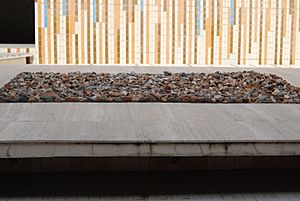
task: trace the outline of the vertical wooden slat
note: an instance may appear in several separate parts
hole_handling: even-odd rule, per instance
[[[188,64],[192,64],[192,44],[193,34],[192,30],[193,26],[193,11],[192,7],[193,3],[194,0],[187,1],[189,2],[189,8],[188,6],[189,10],[189,33],[188,40],[189,38],[188,47]]]
[[[211,13],[205,20],[205,28],[206,32],[205,45],[205,64],[208,64],[209,62],[209,52],[211,43],[210,42],[211,32],[210,28],[211,30],[211,18],[210,20],[211,15]],[[210,6],[211,8],[211,2],[213,1],[209,0],[209,8],[208,10],[211,11]],[[208,9],[205,7],[206,11]],[[206,6],[206,4],[204,5]]]
[[[258,0],[255,0],[255,12],[254,27],[254,42],[257,43],[258,26],[258,11],[259,9]]]
[[[158,13],[157,18],[157,22],[155,28],[156,26],[155,30],[156,34],[155,35],[155,45],[156,43],[155,51],[156,49],[155,56],[155,62],[156,64],[160,64],[161,47],[161,0],[156,0],[155,6],[157,6],[157,15]]]
[[[146,63],[150,64],[150,54],[149,56],[150,52],[150,32],[149,34],[150,30],[150,0],[146,0]]]
[[[44,32],[43,34],[42,19],[42,1],[40,0],[36,1],[38,2],[38,20],[37,18],[38,24],[38,45],[37,43],[38,47],[38,60],[39,64],[43,64],[43,60],[44,56],[43,53],[44,49],[43,44],[43,36]]]
[[[228,10],[228,26],[227,30],[228,28],[228,32],[227,35],[228,33],[227,42],[227,59],[230,59],[231,49],[231,41],[232,33],[231,35],[232,31],[231,31],[232,29],[231,28],[232,26],[230,22],[230,8],[226,9]]]
[[[132,59],[131,63],[134,64],[135,64],[135,0],[132,0],[131,5],[132,9],[131,10],[132,14],[131,15],[131,36],[132,40],[131,38],[132,42],[131,40],[132,51],[131,49],[132,53]]]
[[[144,7],[141,9],[140,24],[140,63],[143,64],[144,62]],[[141,5],[143,6],[145,5]]]
[[[70,60],[69,60],[72,65],[73,62],[73,48],[75,49],[74,45],[73,44],[73,36],[75,36],[75,15],[76,15],[75,11],[75,7],[76,5],[74,0],[70,1],[72,2],[68,2],[70,3],[70,33],[69,37],[70,41],[69,46],[70,44]]]
[[[183,22],[185,14],[186,15],[185,11],[186,13],[185,7],[184,9],[186,1],[184,0],[177,0],[179,1],[178,6],[178,10],[182,10],[183,8],[183,11],[178,13],[177,16],[178,14],[178,25],[177,29],[178,33],[177,32],[178,40],[177,38],[178,42],[178,46],[180,49],[181,45],[181,37],[182,37],[181,35],[182,27],[181,27],[183,23],[185,24],[185,22],[184,22]]]
[[[284,43],[283,41],[286,34],[286,8],[287,10],[286,5],[286,1],[283,0],[282,3],[282,9],[281,14],[282,12],[281,26],[281,30],[280,47],[280,59],[279,64],[282,65],[283,63],[283,53]]]
[[[237,64],[240,65],[241,63],[241,47],[242,31],[242,19],[243,9],[241,8],[239,8],[239,14],[238,21],[239,25],[238,32],[238,51]]]
[[[184,9],[183,14],[184,12],[183,21],[183,30],[184,28],[183,35],[183,64],[186,64],[186,52],[187,36],[187,16],[186,18],[187,14],[187,1],[184,1]]]
[[[91,64],[91,31],[92,27],[91,22],[91,17],[90,0],[88,0],[87,5],[87,55],[88,53],[87,59],[87,63],[90,64]]]
[[[166,27],[166,63],[169,64],[169,49],[170,29],[169,25],[170,21],[170,17],[169,6],[170,6],[169,4],[170,0],[165,0],[165,4],[166,20],[166,24],[167,22]]]
[[[85,64],[85,28],[86,30],[85,23],[85,0],[81,0],[81,60],[82,64]]]
[[[253,12],[253,0],[250,0],[249,5],[249,23],[248,21],[249,25],[248,23],[249,29],[249,34],[248,49],[248,53],[251,54],[252,52],[252,28]]]
[[[47,37],[48,45],[47,43],[48,57],[48,64],[51,64],[52,54],[52,36],[53,36],[52,32],[51,28],[52,30],[51,15],[51,9],[52,11],[51,6],[53,6],[49,3],[51,3],[50,0],[47,1],[48,7],[47,5],[48,11],[48,21],[47,25],[48,23],[47,32]]]
[[[275,27],[276,25],[275,30],[275,48],[274,52],[275,50],[274,57],[274,64],[277,65],[278,63],[278,44],[279,28],[279,1],[276,1],[276,18]]]
[[[266,15],[265,28],[264,35],[265,33],[264,48],[264,63],[266,66],[268,59],[268,40],[269,36],[268,34],[270,30],[270,26],[271,10],[271,0],[268,0],[268,4],[266,10]]]
[[[244,66],[246,64],[247,56],[247,45],[248,33],[247,26],[248,28],[247,23],[247,10],[245,6],[245,2],[243,1],[242,5],[243,9],[243,27],[244,29],[243,38],[244,36],[243,40],[244,38],[243,45],[243,62]]]
[[[76,34],[75,37],[75,56],[76,64],[79,64],[79,55],[78,51],[79,45],[78,38],[78,34]]]
[[[108,37],[109,39],[108,34],[108,0],[103,0],[105,1],[104,6],[105,4],[105,10],[104,8],[105,12],[105,64],[108,64],[109,62],[109,48]]]
[[[214,12],[215,6],[215,0],[211,0],[211,8],[210,6],[211,12],[210,10],[211,14],[211,26],[210,30],[211,36],[210,43],[211,41],[210,47],[211,45],[211,51],[210,60],[211,62],[209,63],[214,64],[214,22],[215,24],[214,20],[215,10]]]
[[[197,3],[199,2],[197,0],[195,1],[194,16],[194,64],[195,64],[199,63],[197,62],[198,58],[197,55],[198,57],[198,33],[199,35],[198,30],[198,17],[199,13],[198,12],[198,8],[201,6]]]
[[[222,64],[223,58],[223,2],[222,0],[218,0],[219,6],[219,22],[218,24],[219,28],[218,32],[219,30],[219,64]]]
[[[297,15],[297,7],[296,0],[291,0],[291,4],[292,4],[290,9],[292,13],[291,12],[292,17],[291,28],[291,38],[290,45],[291,43],[290,52],[290,65],[294,65],[295,63],[295,53],[297,41],[296,38],[296,31],[297,21],[296,23]]]
[[[57,23],[58,25],[59,16],[58,12],[59,12],[57,5],[60,3],[56,1],[53,1],[53,6],[54,10],[53,19],[54,24],[53,29],[54,29],[53,31],[54,37],[53,35],[54,39],[54,64],[57,64],[58,62],[57,58],[58,56],[57,46],[58,42],[57,40],[58,28]]]
[[[118,48],[119,40],[119,36],[120,22],[120,0],[114,0],[114,60],[115,64],[118,64],[119,62],[118,52],[119,52]]]
[[[262,63],[262,55],[263,45],[262,41],[263,37],[263,1],[261,1],[260,4],[260,17],[259,32],[259,58],[258,62],[260,66]]]
[[[175,22],[176,24],[175,17],[175,0],[172,0],[172,64],[175,64],[175,50],[176,46],[175,42],[176,34],[176,26]]]
[[[126,15],[126,64],[129,64],[129,53],[130,49],[129,44],[129,30],[130,18],[131,14],[129,8],[129,0],[126,0],[126,6],[127,10]]]

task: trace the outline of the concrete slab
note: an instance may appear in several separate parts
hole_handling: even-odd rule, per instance
[[[0,104],[0,158],[54,157],[75,157],[142,156],[245,156],[300,155],[300,105],[254,105],[190,104],[157,104],[139,103],[123,104],[62,103],[58,104]]]

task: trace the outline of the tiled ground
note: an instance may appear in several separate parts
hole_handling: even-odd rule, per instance
[[[63,200],[92,201],[125,200],[129,201],[138,200],[155,200],[165,201],[174,200],[187,201],[191,200],[206,201],[296,201],[300,200],[300,170],[286,170],[274,171],[266,170],[264,171],[207,171],[203,172],[149,173],[137,173],[77,174],[23,174],[13,175],[3,174],[0,176],[1,182],[1,196],[0,201],[26,201],[24,200],[45,201]]]

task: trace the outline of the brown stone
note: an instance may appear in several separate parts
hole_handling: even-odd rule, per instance
[[[191,96],[190,99],[191,102],[194,103],[198,102],[200,99],[199,97],[195,96]]]
[[[125,96],[121,98],[123,99],[122,100],[125,102],[131,102],[132,100],[132,96]]]
[[[81,100],[77,97],[68,97],[64,99],[66,100],[64,101],[69,102],[78,102]]]
[[[112,97],[116,97],[120,96],[120,93],[118,92],[109,92],[109,95],[114,96]]]

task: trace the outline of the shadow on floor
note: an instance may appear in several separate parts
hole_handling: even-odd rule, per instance
[[[76,196],[111,195],[138,195],[161,194],[188,194],[211,193],[233,193],[256,192],[300,192],[300,170],[262,170],[246,171],[209,171],[187,172],[167,172],[121,173],[95,173],[87,174],[77,173],[55,174],[53,173],[49,174],[45,173],[41,174],[34,173],[12,174],[1,174],[0,177],[1,182],[0,187],[0,196],[49,196],[53,195],[58,196]]]

